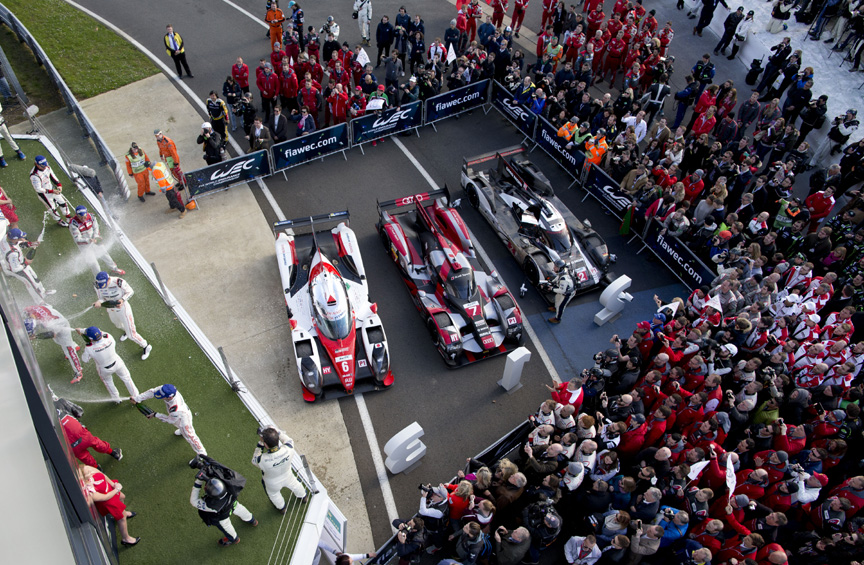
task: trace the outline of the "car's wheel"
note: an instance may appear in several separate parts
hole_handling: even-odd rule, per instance
[[[472,184],[467,185],[466,189],[467,197],[470,203],[475,209],[479,209],[480,203],[480,199],[476,185]]]
[[[541,276],[540,269],[533,257],[526,257],[523,263],[523,269],[531,284],[536,287],[539,285]]]
[[[380,239],[385,250],[390,255],[391,246],[391,242],[384,229],[379,225],[379,229],[378,231]]]
[[[436,324],[431,316],[427,316],[426,323],[427,330],[432,340],[436,345],[440,345],[440,335]]]

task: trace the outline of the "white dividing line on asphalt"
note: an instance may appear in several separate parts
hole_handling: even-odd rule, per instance
[[[392,491],[389,485],[389,479],[385,465],[379,449],[377,438],[367,406],[363,394],[358,394],[354,396],[363,427],[370,445],[370,450],[378,479],[380,483],[385,506],[389,520],[391,523],[399,517]],[[396,529],[391,527],[395,533]]]
[[[83,12],[112,30],[137,48],[168,75],[172,81],[192,99],[200,110],[206,115],[208,114],[205,104],[183,80],[179,79],[173,71],[160,59],[143,45],[121,29],[98,14],[71,0],[65,0],[68,4]],[[288,219],[275,200],[269,189],[260,178],[255,180],[277,217],[280,221]],[[227,140],[240,156],[246,153],[230,135]],[[246,13],[254,19],[253,15],[234,5],[234,7]],[[230,4],[234,4],[223,0]]]
[[[269,25],[265,22],[263,18],[260,18],[233,2],[229,0],[221,0],[226,4],[237,10],[258,23],[264,28],[269,29]]]
[[[534,343],[540,356],[550,375],[557,384],[562,382],[560,376],[551,361],[540,340],[525,316],[523,314],[523,325],[529,337]],[[390,138],[404,154],[425,179],[434,191],[440,188],[425,169],[401,141],[395,137],[391,136]],[[481,257],[491,268],[495,266],[488,255],[471,232],[469,227],[469,235],[474,243],[477,250]]]

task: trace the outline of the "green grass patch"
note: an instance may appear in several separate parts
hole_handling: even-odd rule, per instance
[[[147,362],[140,359],[142,349],[131,341],[118,342],[122,331],[114,327],[103,310],[95,308],[70,321],[74,328],[96,325],[114,336],[120,356],[124,359],[137,386],[141,391],[170,382],[182,393],[194,415],[193,424],[210,456],[248,477],[247,486],[238,498],[261,522],[257,529],[232,518],[242,544],[227,549],[219,548],[216,543],[221,534],[216,528],[207,528],[189,502],[195,472],[186,465],[195,453],[183,438],[174,436],[174,426],[146,418],[128,402],[114,406],[92,363],[85,364],[85,379],[74,386],[69,382],[73,374],[59,347],[51,340],[36,341],[34,347],[43,375],[56,393],[82,405],[86,409],[82,421],[94,434],[124,450],[123,460],[118,462],[106,455],[94,454],[109,476],[123,483],[127,506],[139,515],[129,523],[131,535],[143,537],[138,547],[119,549],[121,563],[267,563],[283,518],[269,501],[260,482],[260,473],[250,462],[257,438],[257,423],[238,398],[119,244],[109,249],[112,256],[127,273],[123,278],[136,290],[130,301],[139,333],[153,345],[153,351]],[[86,309],[94,301],[93,276],[88,267],[82,263],[68,230],[48,221],[43,242],[34,258],[33,267],[48,289],[57,289],[57,294],[50,297],[51,304],[68,317]],[[10,158],[9,167],[3,170],[3,186],[17,206],[21,227],[34,241],[42,229],[43,208],[28,180],[33,155],[49,153],[37,141],[21,141],[21,148],[29,157],[25,162]],[[72,206],[87,202],[49,156]],[[9,284],[21,306],[31,303],[21,282],[9,279]],[[152,399],[146,405],[164,413],[164,402]],[[106,242],[111,240],[110,230],[100,221]],[[126,394],[123,383],[114,378],[122,397]],[[295,501],[289,490],[284,492],[287,501]],[[293,530],[289,535],[292,545],[298,532]]]
[[[0,25],[0,44],[19,82],[31,104],[38,106],[40,110],[40,114],[45,115],[62,107],[63,102],[59,92],[45,70],[37,62],[35,57],[29,47],[25,44],[20,42],[13,31],[7,27]],[[3,113],[9,124],[16,124],[26,120],[26,117],[22,111],[12,111]]]
[[[158,68],[146,57],[125,40],[99,22],[61,0],[3,0],[3,4],[21,21],[43,48],[76,97],[80,100],[92,97],[151,76],[159,72]]]

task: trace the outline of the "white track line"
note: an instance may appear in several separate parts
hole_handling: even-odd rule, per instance
[[[362,394],[354,395],[362,425],[369,445],[372,458],[387,513],[390,522],[399,518],[395,502],[389,482],[389,477],[380,452],[372,420]],[[229,0],[221,0],[226,4],[232,7],[264,27],[270,27],[258,17]],[[267,198],[278,215],[282,213],[275,201],[271,201],[272,195]],[[268,190],[264,196],[270,195]],[[279,219],[287,219],[283,217]]]
[[[540,356],[550,375],[556,383],[562,383],[561,379],[537,335],[525,316],[523,315],[523,325],[529,337],[534,343]],[[420,163],[398,138],[391,136],[390,138],[400,149],[414,166],[426,180],[433,190],[438,190],[439,186]],[[494,264],[488,255],[471,232],[469,227],[469,234],[478,252],[487,265],[494,268]]]
[[[172,81],[192,99],[204,115],[208,115],[205,104],[183,80],[179,79],[171,69],[160,59],[139,42],[124,31],[99,15],[71,0],[65,0],[68,4],[85,13],[112,30],[137,48],[168,75]],[[279,220],[286,220],[287,218],[275,200],[269,189],[260,178],[255,180]],[[239,155],[245,154],[237,142],[229,134],[228,141]],[[226,0],[222,0],[254,18],[252,15]]]

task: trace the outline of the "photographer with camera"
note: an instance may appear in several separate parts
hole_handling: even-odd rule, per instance
[[[562,521],[552,502],[548,500],[541,500],[530,505],[523,510],[522,515],[523,524],[530,534],[531,542],[528,555],[525,559],[524,563],[538,563],[541,552],[553,544],[557,539],[561,531]]]
[[[433,554],[439,551],[443,547],[448,531],[449,521],[448,490],[443,484],[433,487],[429,484],[422,484],[417,487],[422,493],[418,514],[424,521],[427,533],[427,553]]]
[[[238,495],[245,485],[245,478],[237,473],[205,455],[197,455],[189,464],[191,468],[198,469],[190,496],[190,504],[198,510],[199,515],[207,526],[216,526],[225,536],[217,542],[222,548],[239,543],[239,538],[230,519],[235,512],[241,520],[254,527],[259,524],[250,511],[238,501]]]
[[[859,124],[857,117],[857,110],[849,108],[844,115],[835,117],[832,122],[832,126],[826,137],[819,145],[809,163],[809,167],[816,167],[826,156],[840,152],[853,133],[858,130]]]
[[[269,498],[276,508],[283,514],[287,513],[288,505],[281,493],[282,488],[289,488],[297,499],[304,503],[309,501],[309,496],[302,484],[295,476],[292,470],[292,463],[295,456],[294,441],[282,431],[274,427],[258,428],[258,435],[260,439],[253,453],[252,464],[260,469],[262,473],[262,483]]]
[[[413,562],[419,562],[421,552],[426,542],[427,535],[424,520],[418,516],[408,520],[395,519],[392,523],[393,527],[397,529],[396,540],[397,540],[396,553],[399,557],[399,565],[408,565]]]
[[[531,543],[531,536],[528,530],[524,527],[520,527],[510,530],[500,525],[496,530],[493,537],[494,546],[498,565],[518,565],[528,553]]]

